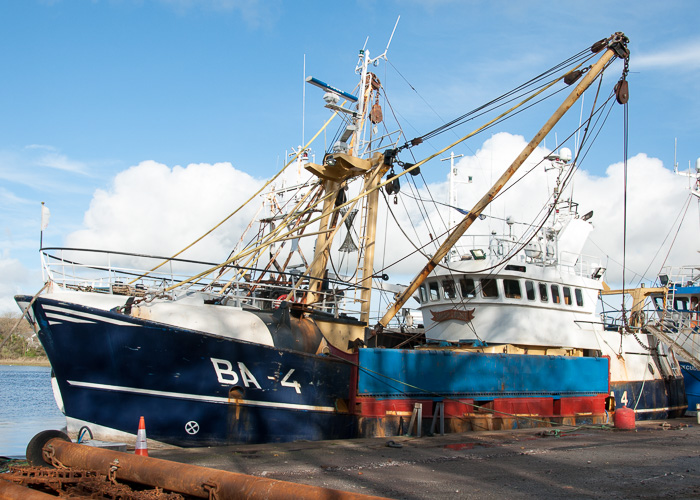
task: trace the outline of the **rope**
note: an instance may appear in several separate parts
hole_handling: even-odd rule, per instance
[[[622,319],[623,327],[627,327],[628,325],[624,299],[625,295],[626,274],[626,253],[627,231],[627,189],[628,185],[627,181],[628,165],[627,156],[628,158],[628,106],[625,102],[624,107],[623,136],[623,210],[623,245],[622,290],[623,297],[622,306]]]
[[[22,309],[22,313],[13,327],[5,337],[0,344],[0,350],[1,350],[14,332],[21,323],[30,308],[38,297],[49,285],[51,282],[49,279],[45,284],[33,297],[30,301],[26,308]]]

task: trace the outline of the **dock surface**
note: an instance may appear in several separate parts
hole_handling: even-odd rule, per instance
[[[637,422],[637,429],[628,431],[588,428],[570,429],[528,429],[509,431],[489,431],[426,437],[402,437],[234,446],[230,447],[150,450],[150,456],[163,459],[263,477],[353,492],[399,499],[508,498],[700,498],[700,426],[695,418],[686,417],[667,421]]]

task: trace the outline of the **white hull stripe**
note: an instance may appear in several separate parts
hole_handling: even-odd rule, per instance
[[[105,390],[137,394],[158,396],[207,402],[221,404],[239,404],[252,406],[299,410],[303,410],[327,412],[335,412],[335,407],[305,405],[279,402],[276,403],[270,402],[240,399],[232,400],[227,398],[207,396],[170,392],[134,388],[68,380],[68,383],[73,386],[92,389]]]
[[[75,318],[59,314],[46,312],[47,318],[51,318],[63,321],[75,323],[82,323],[95,324],[95,321],[86,320],[82,319]],[[50,324],[54,324],[54,322],[49,321]],[[56,322],[57,324],[61,322]]]
[[[686,409],[688,405],[680,405],[682,406],[664,407],[645,409],[634,410],[636,414],[637,413],[649,413],[663,411],[669,411]]]
[[[105,317],[87,313],[79,312],[72,310],[56,306],[48,305],[41,305],[46,310],[57,311],[61,313],[66,313],[81,318],[85,318],[91,320],[95,320],[101,322],[124,326],[140,327],[141,325],[137,324],[113,319]]]

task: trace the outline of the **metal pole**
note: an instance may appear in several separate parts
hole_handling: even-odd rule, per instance
[[[492,187],[473,208],[441,245],[432,258],[404,291],[400,293],[395,301],[375,327],[375,331],[381,331],[397,313],[449,251],[495,197],[554,126],[590,85],[616,53],[612,47],[608,46],[607,50],[586,74],[582,80],[513,162]]]
[[[463,154],[455,155],[454,152],[451,152],[449,157],[440,160],[443,161],[450,160],[449,191],[448,196],[448,205],[450,205],[449,210],[450,210],[448,219],[449,229],[453,228],[454,209],[452,208],[456,205],[454,198],[454,177],[455,173],[454,166],[454,159],[457,158],[463,157]]]

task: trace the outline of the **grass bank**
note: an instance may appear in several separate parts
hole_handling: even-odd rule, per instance
[[[50,366],[48,358],[44,357],[21,357],[17,358],[0,358],[0,365],[11,365],[34,366]]]

